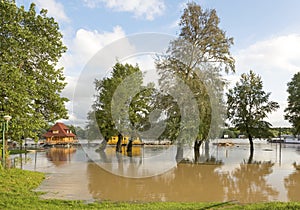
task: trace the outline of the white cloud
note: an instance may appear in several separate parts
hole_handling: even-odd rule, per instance
[[[263,81],[264,89],[267,92],[271,92],[270,99],[280,103],[281,108],[269,116],[270,122],[277,126],[282,125],[287,125],[287,122],[283,120],[284,113],[284,109],[287,105],[287,84],[295,73],[300,71],[300,34],[291,34],[289,35],[274,37],[267,40],[257,42],[244,49],[237,52],[235,56],[236,62],[236,67],[237,75],[228,77],[235,83],[242,73],[249,72],[250,69],[261,76]]]
[[[159,76],[158,76],[155,64],[155,59],[157,55],[157,53],[148,53],[144,54],[136,55],[130,57],[124,58],[126,59],[121,60],[121,63],[126,63],[130,64],[134,66],[137,64],[142,72],[144,72],[144,85],[146,85],[151,82],[156,83],[154,84],[158,85],[158,82]]]
[[[78,79],[83,75],[81,75],[91,58],[104,48],[109,45],[115,41],[125,37],[125,33],[121,27],[117,26],[110,32],[104,31],[106,32],[91,31],[84,29],[80,29],[76,31],[75,35],[76,36],[69,40],[65,40],[68,49],[67,53],[64,54],[59,63],[59,66],[63,66],[65,71],[67,85],[63,92],[63,96],[69,98],[71,101],[66,104],[68,109],[71,123],[83,126],[86,121],[86,113],[90,110],[92,97],[93,93],[89,95],[89,92],[94,90],[94,82],[96,71],[93,75],[89,75],[93,78],[85,84],[83,84],[85,90],[82,89],[84,95],[89,97],[89,99],[84,101],[84,105],[80,104],[80,106],[75,105],[76,106],[75,110],[73,109],[74,105],[74,95],[75,88],[78,88]],[[77,101],[78,99],[78,94],[80,90],[76,90],[77,92]],[[104,59],[100,62],[105,62]],[[114,59],[116,57],[110,56]]]
[[[272,113],[268,116],[268,121],[269,119],[273,126],[274,127],[287,127],[291,126],[289,122],[285,120],[284,119],[284,110],[287,105],[287,102],[285,101],[276,101],[278,102],[280,107],[277,111]]]
[[[54,0],[36,0],[35,2],[39,8],[43,8],[48,10],[48,15],[53,17],[58,21],[70,22],[70,21],[69,17],[65,13],[63,4],[59,3]]]
[[[67,44],[68,50],[66,54],[64,54],[61,60],[61,66],[64,66],[66,71],[70,74],[75,73],[71,71],[80,72],[83,68],[86,63],[100,50],[105,46],[125,36],[125,32],[123,30],[120,26],[115,26],[111,32],[103,31],[105,32],[99,32],[95,30],[91,31],[84,29],[77,29],[75,36],[72,40],[66,40]]]
[[[62,65],[65,66],[65,75],[67,75],[66,79],[69,84],[64,91],[65,96],[72,100],[72,104],[67,104],[70,111],[70,118],[73,122],[71,124],[79,125],[83,126],[88,112],[94,99],[95,89],[94,82],[95,78],[100,79],[108,75],[111,70],[111,67],[115,64],[117,59],[121,62],[138,63],[143,70],[153,70],[153,58],[155,54],[165,51],[172,36],[164,34],[149,33],[126,36],[122,29],[116,26],[112,32],[104,32],[100,33],[96,31],[89,31],[82,29],[78,30],[75,37],[71,40],[69,42],[68,46],[70,50],[62,59]],[[154,74],[148,74],[147,77],[148,81],[156,80]]]
[[[274,69],[280,69],[287,72],[291,73],[295,73],[300,71],[300,35],[296,34],[292,34],[290,35],[277,37],[267,40],[258,42],[250,46],[246,49],[240,51],[237,55],[237,67],[244,67],[244,64],[251,64],[251,66],[260,68],[263,70],[271,71]]]
[[[132,12],[137,17],[144,17],[148,20],[152,20],[157,16],[162,15],[164,10],[165,10],[165,6],[164,1],[158,0],[149,0],[145,1],[141,0],[84,0],[84,2],[88,7],[93,8],[97,7],[100,3],[104,3],[107,8],[113,9],[117,11],[126,12]]]

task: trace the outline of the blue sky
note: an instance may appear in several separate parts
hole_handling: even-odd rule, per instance
[[[236,73],[225,76],[233,85],[242,73],[247,72],[251,69],[263,78],[265,92],[272,92],[271,99],[276,101],[280,104],[281,108],[269,116],[269,121],[275,126],[285,126],[289,125],[283,118],[283,111],[286,106],[287,92],[286,94],[287,84],[295,73],[300,72],[300,0],[247,0],[243,1],[233,0],[198,0],[197,2],[204,8],[216,9],[217,13],[221,20],[220,27],[227,32],[227,36],[233,37],[235,43],[231,51],[236,60]],[[93,55],[114,41],[133,34],[139,34],[147,32],[168,34],[175,37],[179,31],[177,23],[187,1],[157,0],[71,0],[34,0],[38,9],[43,8],[48,9],[48,14],[56,19],[64,36],[64,43],[69,49],[58,64],[64,67],[68,85],[63,94],[72,100],[66,105],[70,111],[70,123],[81,125],[86,121],[85,116],[89,108],[86,104],[81,111],[72,109],[74,89],[82,71]],[[17,4],[28,6],[31,1],[25,0],[16,0]],[[140,59],[146,65],[148,59]]]

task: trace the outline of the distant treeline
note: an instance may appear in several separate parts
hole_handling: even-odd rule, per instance
[[[290,127],[275,127],[269,129],[268,132],[258,132],[255,138],[274,138],[279,137],[283,135],[293,135],[294,131],[294,129]],[[78,126],[69,125],[69,126],[72,131],[72,132],[76,134],[78,139],[88,139],[92,140],[93,139],[99,139],[100,137],[95,135],[91,135],[91,132],[90,132],[85,129]],[[227,135],[227,138],[237,138],[242,136],[246,136],[246,134],[233,127],[229,127],[231,128],[225,128],[222,133],[222,138]]]
[[[271,128],[266,132],[257,132],[257,136],[256,134],[255,138],[274,138],[279,137],[283,135],[293,135],[294,133],[294,129],[290,127],[273,127],[275,128]],[[223,130],[223,132],[222,137],[226,136],[228,138],[237,138],[243,136],[247,135],[246,134],[233,127],[231,127]]]

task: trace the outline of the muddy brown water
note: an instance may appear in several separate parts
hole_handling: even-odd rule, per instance
[[[190,164],[194,159],[193,149],[185,148],[184,157],[189,160],[179,164],[175,161],[176,149],[172,146],[153,146],[135,147],[132,154],[116,154],[113,147],[108,147],[103,155],[96,151],[97,146],[89,146],[66,148],[52,148],[39,152],[33,152],[22,156],[22,162],[19,155],[13,156],[16,160],[16,166],[24,169],[40,171],[47,173],[47,177],[37,190],[47,192],[43,197],[47,198],[80,199],[89,201],[98,200],[127,201],[187,201],[191,202],[202,201],[232,201],[244,203],[268,201],[300,201],[300,171],[293,166],[294,161],[300,165],[300,145],[270,144],[262,140],[256,140],[254,157],[251,164],[247,164],[249,153],[249,146],[247,141],[234,140],[225,140],[234,142],[234,146],[224,147],[217,146],[214,141],[209,144],[209,149],[201,148],[198,164]]]

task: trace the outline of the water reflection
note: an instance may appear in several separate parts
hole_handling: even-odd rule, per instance
[[[168,158],[173,159],[174,167],[165,173],[155,176],[140,178],[127,178],[118,175],[128,174],[132,177],[148,174],[163,166],[166,159],[160,155],[155,156],[154,162],[150,157],[154,154],[164,153],[169,147],[138,147],[132,156],[127,156],[125,152],[116,154],[114,147],[108,149],[103,152],[96,152],[97,146],[72,148],[52,148],[43,152],[28,153],[26,157],[32,160],[23,162],[23,169],[36,170],[50,173],[39,190],[53,192],[47,197],[54,198],[89,199],[93,198],[102,200],[125,201],[224,201],[235,200],[241,202],[282,201],[300,201],[300,171],[295,169],[291,163],[299,159],[299,146],[283,146],[279,154],[279,145],[260,143],[255,146],[254,160],[248,165],[248,149],[246,144],[240,144],[235,147],[216,147],[211,144],[208,152],[200,149],[200,156],[195,160],[193,148],[189,154],[184,151],[184,157],[189,157],[182,163],[176,164],[176,147],[171,150],[175,153]],[[108,171],[116,172],[115,174]]]
[[[164,173],[177,165],[175,155],[176,157],[176,146],[168,146],[162,147],[155,146],[143,147],[137,146],[132,148],[132,151],[129,155],[126,151],[124,146],[121,153],[115,151],[115,147],[107,147],[105,151],[99,150],[93,150],[93,148],[82,148],[86,151],[90,158],[92,160],[104,169],[116,175],[132,178],[137,178],[148,177]]]
[[[63,165],[64,164],[68,161],[71,161],[71,156],[76,152],[76,148],[72,147],[67,148],[61,147],[55,147],[48,149],[46,152],[46,156],[48,159],[50,161],[56,165],[57,166]],[[35,159],[36,161],[36,156]]]
[[[95,164],[89,163],[87,170],[89,181],[89,188],[90,192],[94,198],[99,199],[130,201],[138,200],[143,201],[204,201],[208,202],[215,201],[223,201],[236,200],[240,202],[255,202],[262,201],[277,200],[278,192],[271,186],[267,183],[266,178],[272,171],[273,164],[269,162],[261,163],[257,162],[252,164],[242,164],[232,173],[223,173],[218,169],[221,165],[191,164],[180,164],[174,169],[162,175],[145,179],[130,179],[114,175],[105,171]]]
[[[148,178],[138,179],[126,178],[114,175],[104,170],[96,164],[90,163],[87,168],[87,171],[89,179],[89,190],[93,197],[97,199],[102,199],[128,201],[133,201],[137,200],[142,201],[195,201],[199,200],[206,201],[217,201],[224,200],[224,188],[222,184],[222,176],[214,171],[219,165],[212,165],[180,164],[174,169],[162,175]]]
[[[268,185],[266,178],[273,172],[272,168],[274,165],[274,163],[268,162],[254,162],[250,164],[244,163],[240,164],[240,167],[235,169],[231,174],[226,174],[223,179],[224,186],[227,190],[226,196],[228,200],[237,200],[243,202],[258,202],[262,201],[277,200],[279,192],[273,188],[269,183]]]
[[[287,190],[288,197],[290,201],[299,201],[300,199],[300,195],[299,191],[300,187],[300,170],[296,170],[295,172],[291,174],[287,177],[284,179],[284,183],[285,187]]]

